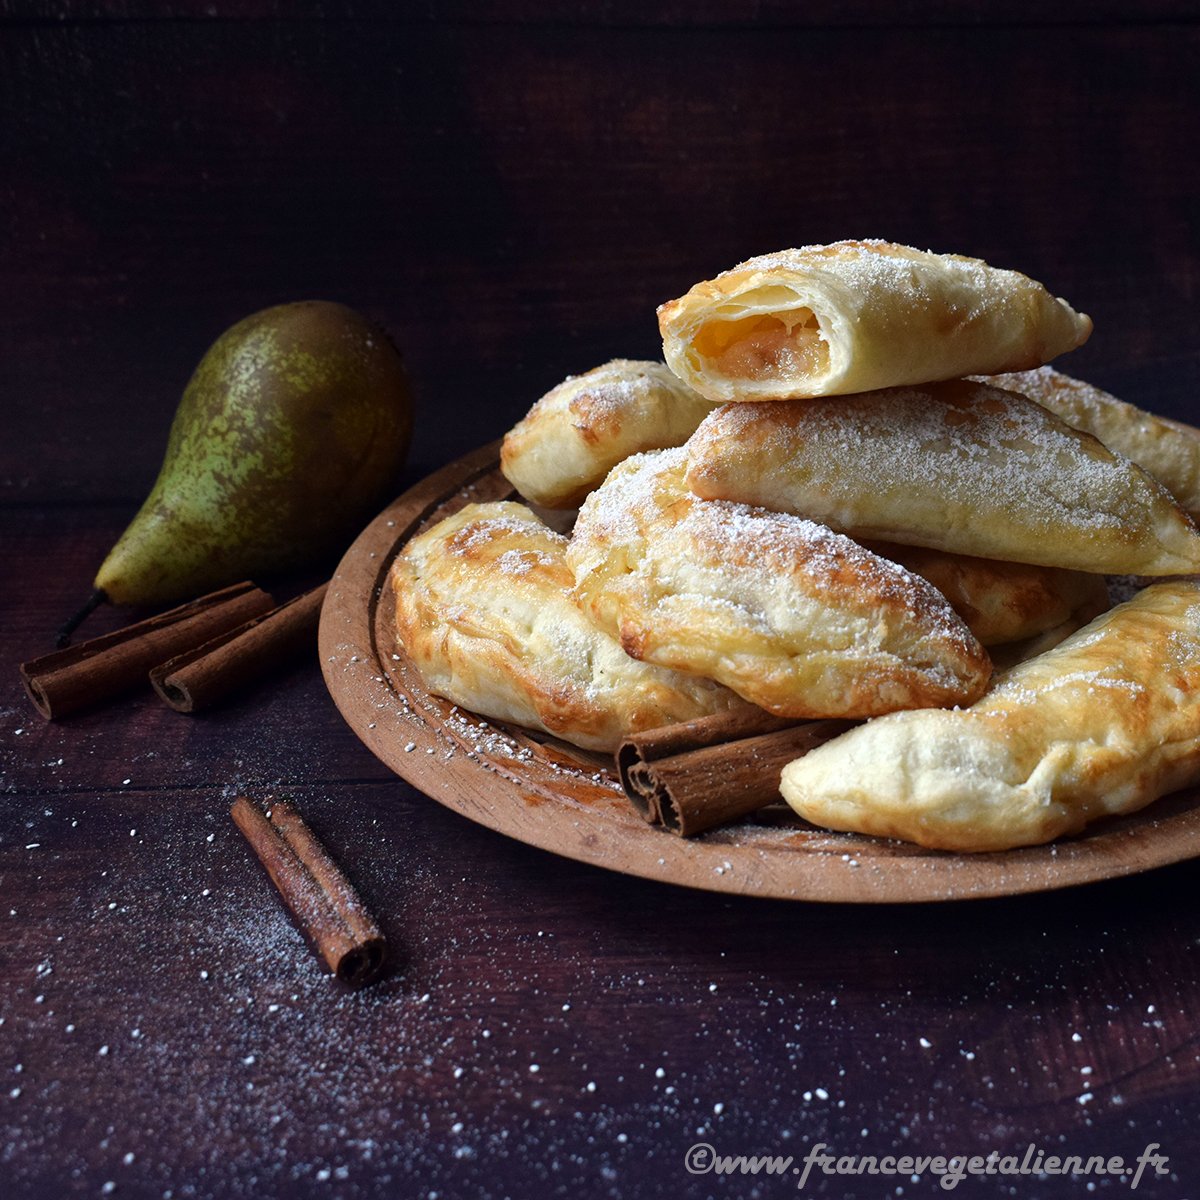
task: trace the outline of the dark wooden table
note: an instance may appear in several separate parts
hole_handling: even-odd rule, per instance
[[[1093,341],[1062,365],[1150,408],[1198,419],[1200,30],[1187,3],[866,5],[506,4],[413,7],[0,2],[0,529],[2,533],[0,756],[0,1196],[734,1197],[791,1195],[798,1177],[689,1174],[684,1152],[701,1142],[724,1154],[948,1154],[1136,1155],[1157,1142],[1171,1173],[1143,1176],[1138,1195],[1184,1199],[1199,1189],[1200,863],[1061,894],[916,908],[789,905],[677,890],[564,861],[470,825],[391,776],[341,723],[313,661],[210,715],[185,719],[144,696],[50,725],[24,699],[14,663],[44,649],[153,479],[175,401],[193,364],[220,329],[265,304],[317,295],[351,303],[387,323],[406,352],[422,407],[407,483],[501,432],[558,378],[613,357],[656,354],[653,305],[752,252],[867,234],[979,255],[1041,278],[1096,319]],[[402,959],[384,983],[353,995],[322,974],[227,815],[236,791],[292,795],[378,911]],[[804,1190],[842,1197],[941,1195],[936,1179],[813,1176]],[[989,1177],[964,1180],[964,1196],[1085,1196],[1087,1179]],[[100,612],[88,631],[115,626],[129,615]]]

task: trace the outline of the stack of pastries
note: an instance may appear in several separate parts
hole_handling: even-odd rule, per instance
[[[432,691],[479,713],[538,729],[592,750],[612,750],[625,734],[749,705],[786,718],[857,718],[863,722],[784,768],[779,790],[798,815],[828,828],[892,837],[952,851],[990,851],[1051,841],[1105,814],[1130,812],[1200,776],[1200,430],[1145,413],[1044,364],[1086,341],[1092,322],[1028,277],[969,258],[868,240],[789,250],[746,261],[658,309],[665,363],[617,360],[554,387],[503,440],[502,471],[532,506],[579,510],[570,538],[550,530],[527,504],[472,504],[409,541],[392,568],[398,638]],[[1110,607],[1106,576],[1138,577],[1133,598]]]

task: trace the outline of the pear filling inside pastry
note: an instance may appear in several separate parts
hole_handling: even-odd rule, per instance
[[[694,339],[695,352],[726,377],[759,380],[781,379],[797,374],[820,374],[828,369],[829,348],[818,319],[811,309],[803,306],[768,314],[734,315],[746,311],[742,305],[719,310],[730,314],[702,324]],[[741,298],[751,308],[766,298],[753,292]]]

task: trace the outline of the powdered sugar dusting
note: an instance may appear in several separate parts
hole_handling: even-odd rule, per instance
[[[665,387],[672,391],[684,389],[684,385],[673,377],[662,363],[646,360],[614,359],[589,371],[576,375],[569,375],[536,402],[522,424],[545,412],[565,404],[571,409],[582,407],[595,416],[615,416],[627,411],[638,402],[644,402]]]
[[[897,388],[825,400],[726,406],[707,418],[689,444],[692,478],[703,492],[808,514],[841,529],[868,536],[1011,560],[1076,566],[1096,571],[1130,562],[1174,561],[1195,538],[1155,484],[1128,462],[1022,397],[978,384],[954,382],[914,388]],[[1062,560],[1062,541],[1075,546],[1076,563]],[[752,453],[766,461],[761,473],[747,469]],[[1048,550],[1046,537],[1057,537],[1059,544]]]
[[[592,420],[611,419],[631,411],[640,404],[647,404],[665,388],[672,392],[683,387],[662,364],[649,361],[615,360],[582,376],[572,377],[564,384],[571,396],[571,411],[585,411]]]
[[[466,525],[455,533],[446,543],[447,553],[461,556],[487,547],[497,540],[514,535],[525,536],[531,528],[531,518],[523,515],[513,515],[490,507],[485,516]],[[535,523],[539,533],[551,542],[566,545],[567,538]],[[511,552],[519,557],[525,550]],[[541,554],[541,561],[549,561],[546,555]]]
[[[1152,414],[1123,401],[1096,386],[1046,366],[1034,370],[979,378],[983,382],[1022,394],[1052,412],[1073,427],[1093,435],[1111,449],[1130,458],[1161,483],[1186,511],[1194,515],[1200,512],[1200,429]]]
[[[876,239],[861,239],[787,249],[751,258],[727,272],[794,272],[812,276],[832,275],[852,295],[860,297],[884,294],[927,303],[939,291],[945,293],[948,281],[960,303],[970,301],[962,315],[967,322],[990,310],[1014,307],[1019,303],[1018,297],[1032,289],[1044,292],[1043,287],[1018,271],[994,267],[980,259],[960,255],[942,254]]]
[[[1113,403],[1127,409],[1134,408],[1099,387],[1068,375],[1049,365],[1043,365],[1029,370],[988,376],[972,376],[976,381],[1021,394],[1057,412],[1053,402],[1055,396],[1071,396],[1093,412],[1098,412]]]
[[[859,705],[901,707],[899,679],[904,676],[912,686],[917,675],[961,699],[969,693],[965,679],[986,679],[987,657],[946,600],[925,580],[810,519],[737,503],[697,498],[684,487],[685,448],[635,456],[617,468],[582,507],[567,557],[575,572],[577,596],[602,623],[619,626],[649,660],[714,676],[754,702],[787,715],[862,715]],[[861,692],[852,702],[840,682],[873,658],[879,691],[872,702]],[[807,674],[798,660],[821,654],[845,656]],[[887,658],[896,672],[884,677],[879,663]]]
[[[683,498],[670,502],[678,533],[704,553],[706,562],[730,576],[744,569],[742,558],[753,557],[755,570],[793,572],[803,565],[802,585],[816,593],[832,588],[850,569],[867,577],[882,599],[932,611],[941,636],[959,638],[965,645],[971,640],[958,616],[931,583],[901,565],[871,552],[847,536],[805,517],[732,501],[700,499],[684,491]],[[687,463],[688,448],[682,447],[633,457],[589,498],[580,525],[601,530],[607,542],[637,544],[655,536],[654,527],[662,524],[665,480],[680,480]],[[581,555],[573,559],[587,573],[602,565],[600,557]],[[732,405],[731,410],[758,406]]]

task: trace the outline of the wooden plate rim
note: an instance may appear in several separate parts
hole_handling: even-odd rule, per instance
[[[568,858],[641,877],[714,891],[786,899],[850,903],[907,903],[986,898],[1052,890],[1123,876],[1200,856],[1200,790],[1177,794],[1129,817],[1104,822],[1081,836],[1050,845],[979,855],[950,854],[862,836],[817,830],[786,814],[775,823],[745,823],[685,841],[646,825],[620,795],[613,774],[599,759],[455,709],[424,691],[414,670],[392,644],[386,572],[399,548],[427,520],[472,499],[496,499],[510,490],[499,472],[499,441],[457,459],[413,486],[371,522],[341,559],[324,603],[318,636],[321,665],[328,690],[350,728],[381,761],[430,798],[484,826]]]

